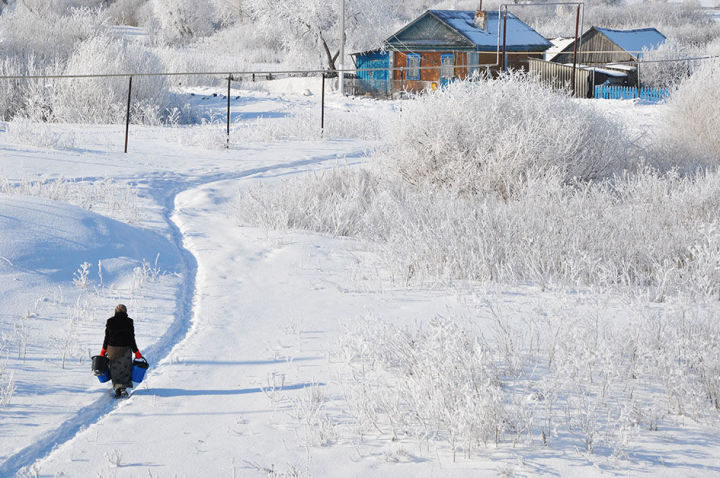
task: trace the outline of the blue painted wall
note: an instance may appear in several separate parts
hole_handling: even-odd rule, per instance
[[[357,75],[367,89],[384,93],[388,92],[389,85],[388,80],[389,58],[389,53],[376,51],[356,55],[356,60],[358,72]],[[364,69],[377,69],[373,71],[361,71]]]

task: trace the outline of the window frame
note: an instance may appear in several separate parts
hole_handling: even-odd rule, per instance
[[[456,66],[455,55],[454,53],[448,53],[446,54],[441,54],[441,63],[440,76],[441,80],[451,80],[455,78],[455,70]],[[446,71],[445,70],[446,67],[445,62],[446,59],[451,59],[452,63],[450,69],[450,76],[445,75]]]
[[[421,75],[421,71],[420,69],[422,58],[421,54],[415,53],[406,54],[406,79],[411,80],[419,80]],[[411,61],[417,60],[417,66],[411,66]],[[417,69],[416,70],[413,75],[413,70]]]

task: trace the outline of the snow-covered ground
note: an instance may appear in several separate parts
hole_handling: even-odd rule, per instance
[[[498,474],[572,476],[601,475],[692,476],[720,474],[720,438],[712,425],[681,423],[636,438],[626,458],[588,455],[566,436],[557,447],[493,447],[454,462],[446,449],[424,450],[412,444],[339,433],[332,446],[316,446],[312,430],[303,425],[302,406],[319,390],[340,416],[344,391],[334,356],[341,336],[367,317],[399,326],[425,323],[436,316],[472,316],[478,327],[490,326],[497,310],[504,310],[513,321],[555,310],[601,309],[619,323],[638,306],[615,296],[541,291],[537,288],[465,285],[462,289],[406,287],[392,282],[364,243],[307,233],[267,231],[238,225],[232,216],[237,191],[259,181],[272,184],[305,171],[361,164],[372,140],[288,140],[245,144],[233,138],[233,148],[207,150],[191,128],[131,127],[130,154],[122,154],[123,128],[111,126],[56,126],[58,134],[74,135],[74,147],[63,151],[14,143],[7,130],[0,134],[0,232],[0,386],[13,383],[14,393],[0,409],[0,475],[61,476],[491,476]],[[136,325],[138,345],[152,366],[129,400],[117,402],[91,374],[89,356],[99,352],[106,318],[118,302],[126,303]],[[233,115],[237,119],[274,118],[281,122],[287,105],[317,106],[317,96],[272,95],[238,90]],[[659,107],[607,100],[600,105],[609,114],[621,115],[638,130],[652,127]],[[389,108],[387,103],[368,100],[346,101],[331,96],[330,111]],[[194,106],[200,112],[222,114],[224,101],[198,89]],[[27,181],[45,181],[41,187]],[[653,304],[654,309],[674,306]]]

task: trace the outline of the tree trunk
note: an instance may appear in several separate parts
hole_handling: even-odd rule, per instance
[[[339,55],[339,49],[333,56],[328,46],[326,41],[321,33],[319,33],[319,38],[325,53],[326,54],[327,66],[329,72],[328,77],[333,77],[337,76],[337,70],[335,64],[336,59]]]

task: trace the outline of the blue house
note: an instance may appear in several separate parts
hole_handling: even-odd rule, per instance
[[[429,10],[386,39],[380,49],[353,54],[361,84],[369,90],[387,93],[398,91],[419,91],[440,86],[457,78],[465,78],[481,71],[497,72],[503,67],[503,57],[500,53],[504,36],[508,55],[504,57],[505,63],[509,68],[527,69],[527,58],[542,58],[543,52],[552,45],[547,40],[513,14],[507,13],[507,33],[503,32],[504,18],[497,12],[462,10]]]

